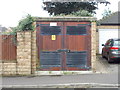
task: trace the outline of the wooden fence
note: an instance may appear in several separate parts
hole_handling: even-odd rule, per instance
[[[16,56],[17,54],[16,50],[16,46],[13,42],[13,37],[15,36],[11,35],[0,35],[0,60],[4,60],[2,61],[7,60],[7,61],[10,60],[16,60]]]

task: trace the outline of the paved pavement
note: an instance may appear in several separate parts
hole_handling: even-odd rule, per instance
[[[102,72],[100,73],[83,74],[79,75],[63,75],[59,76],[61,75],[51,76],[39,76],[33,77],[35,76],[17,77],[3,77],[2,79],[2,83],[3,87],[12,88],[10,87],[14,88],[18,88],[22,87],[26,88],[30,87],[28,88],[39,88],[46,87],[44,88],[48,87],[47,88],[51,87],[56,88],[60,87],[65,88],[80,88],[87,87],[85,88],[94,87],[118,87],[119,83],[118,85],[118,71],[119,65],[118,63],[108,64],[106,60],[101,58],[101,56],[98,56],[97,63],[98,63],[96,71],[100,70]]]
[[[117,62],[113,63],[108,63],[106,59],[104,57],[103,59],[101,55],[99,55],[97,56],[96,65],[96,72],[103,73],[118,73],[118,72],[120,69],[119,70],[120,66],[120,63]]]
[[[54,86],[53,87],[61,86],[65,85],[63,86],[71,86],[71,85],[75,87],[77,86],[86,85],[88,86],[85,87],[90,87],[89,85],[94,86],[98,85],[99,87],[99,85],[104,86],[113,86],[113,87],[117,85],[118,83],[118,74],[116,73],[112,74],[93,74],[89,75],[91,74],[87,75],[88,74],[84,75],[72,75],[56,76],[46,76],[30,77],[4,77],[2,81],[3,87],[19,87],[23,86],[24,87],[29,87],[27,86],[32,87],[50,87]]]

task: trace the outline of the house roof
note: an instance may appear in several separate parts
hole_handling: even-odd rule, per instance
[[[7,30],[7,28],[6,27],[2,27],[0,24],[0,32],[3,32]]]
[[[100,20],[99,21],[100,25],[120,25],[120,22],[118,18],[119,18],[120,14],[120,12],[116,12],[114,13],[110,14],[112,15],[107,16]]]

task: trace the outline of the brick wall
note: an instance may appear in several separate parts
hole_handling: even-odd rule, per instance
[[[120,26],[116,26],[108,25],[100,25],[102,26],[97,26],[98,29],[118,29]]]
[[[32,32],[31,31],[27,31],[25,32],[18,32],[17,35],[18,44],[17,47],[17,74],[22,75],[28,75],[34,73],[34,72],[36,69],[36,57],[37,59],[36,54],[37,56],[36,50],[37,52],[36,48],[37,50],[36,45],[36,31]]]
[[[1,59],[0,64],[0,75],[6,75],[4,76],[12,75],[16,75],[17,74],[16,71],[16,61],[15,60],[7,61],[2,61]]]
[[[2,71],[3,75],[16,75],[16,63],[3,63],[2,66]]]
[[[2,60],[0,60],[0,75],[2,75]]]
[[[95,68],[96,56],[96,22],[92,22],[91,25],[92,23],[91,30],[91,61],[92,65],[90,66],[92,66],[92,70],[96,69]]]
[[[18,43],[17,48],[17,74],[21,75],[25,74],[23,75],[31,74],[31,32],[29,31],[25,32],[18,32],[17,35],[17,39]]]
[[[99,52],[99,32],[96,32],[96,54],[100,53]]]
[[[32,42],[31,48],[32,52],[31,50],[32,54],[30,55],[32,55],[31,57],[31,61],[32,65],[31,63],[32,67],[32,73],[34,74],[36,70],[36,67],[37,63],[36,63],[38,59],[37,56],[37,52],[36,39],[36,32],[34,32],[32,33],[32,37],[31,41],[32,39],[31,44]]]

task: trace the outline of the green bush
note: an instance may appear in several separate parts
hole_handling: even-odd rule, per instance
[[[17,27],[18,30],[21,31],[25,31],[32,30],[33,32],[34,28],[34,24],[33,26],[34,18],[30,16],[32,15],[27,15],[26,18],[23,19],[19,21],[19,23]]]
[[[84,10],[80,10],[76,12],[72,12],[71,14],[67,15],[63,14],[57,15],[55,16],[70,16],[73,17],[71,16],[80,17],[89,17],[93,16],[93,14],[88,12],[89,11]]]

